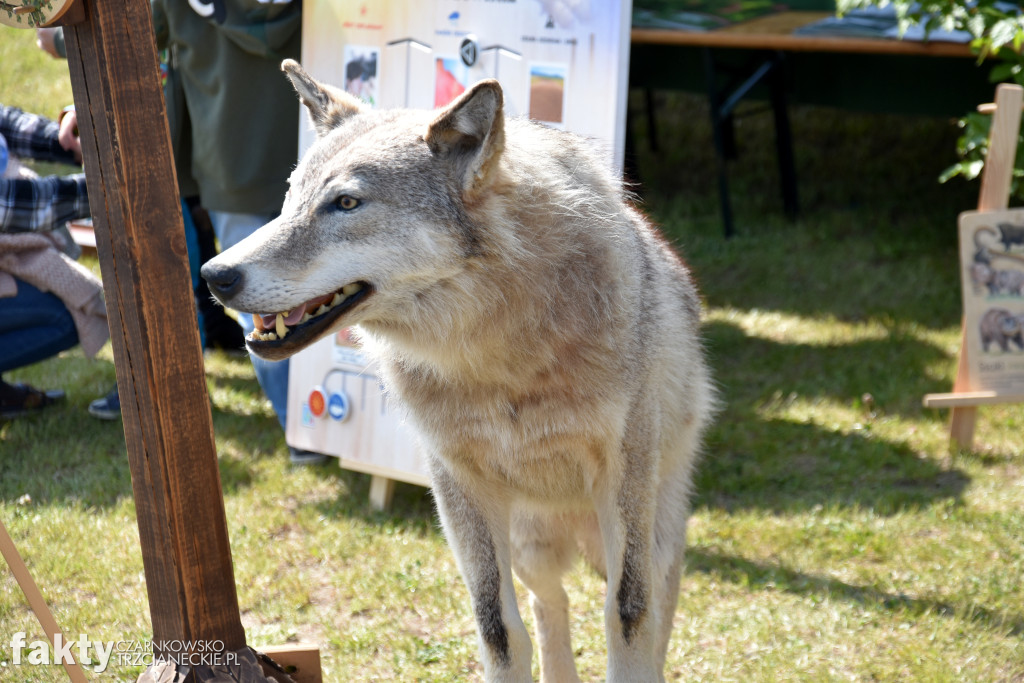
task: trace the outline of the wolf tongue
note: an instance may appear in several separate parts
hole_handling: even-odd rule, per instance
[[[261,331],[269,330],[273,332],[276,328],[276,324],[278,315],[283,315],[282,322],[287,326],[292,326],[298,324],[307,310],[316,310],[321,304],[331,300],[333,294],[328,294],[300,305],[286,313],[280,314],[253,314],[254,325]]]
[[[306,311],[306,304],[302,304],[291,311],[285,314],[284,323],[289,326],[295,325],[299,322]]]
[[[328,304],[332,300],[336,293],[330,293],[307,301],[305,305],[307,311],[314,312],[322,305]]]
[[[302,304],[284,315],[283,321],[285,325],[290,326],[297,324],[301,319],[306,310],[306,305]],[[268,314],[259,316],[262,325],[261,330],[276,330],[276,321],[278,314]],[[256,327],[261,327],[258,323]]]

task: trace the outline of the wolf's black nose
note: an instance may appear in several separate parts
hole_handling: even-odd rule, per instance
[[[234,295],[240,288],[243,280],[242,273],[236,268],[232,266],[222,266],[211,262],[204,265],[201,269],[201,275],[207,282],[212,293],[220,299],[227,299]]]

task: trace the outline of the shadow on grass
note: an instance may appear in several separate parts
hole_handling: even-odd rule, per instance
[[[131,481],[125,447],[124,434],[120,421],[101,422],[89,415],[81,403],[96,394],[85,394],[85,398],[73,395],[70,389],[68,402],[48,409],[37,415],[31,415],[0,423],[0,500],[15,501],[24,495],[30,496],[34,504],[77,503],[86,507],[109,507],[132,495]],[[55,386],[44,383],[39,386]]]
[[[907,415],[919,420],[929,415],[920,407],[920,396],[940,388],[927,377],[927,366],[945,357],[941,350],[908,335],[894,334],[887,338],[826,345],[783,344],[761,338],[752,338],[733,325],[719,322],[708,324],[706,332],[724,407],[709,432],[704,458],[697,475],[697,504],[725,509],[754,508],[788,511],[831,505],[867,507],[883,515],[949,500],[959,501],[970,479],[961,471],[945,468],[904,444],[879,437],[871,430],[875,413]],[[812,422],[817,413],[834,420],[835,403],[863,413],[861,428],[847,433]],[[775,403],[782,408],[798,401],[807,422],[766,416]],[[863,394],[872,394],[871,405],[866,405]]]
[[[83,409],[67,406],[44,414],[22,418],[5,425],[0,422],[0,436],[5,456],[9,453],[14,457],[0,457],[0,500],[14,501],[27,493],[36,504],[76,502],[89,507],[107,507],[133,495],[123,424],[120,420],[99,422]],[[224,433],[251,448],[263,444],[273,451],[274,436],[253,438],[255,417],[229,415],[234,421],[216,418],[218,436]],[[220,456],[218,463],[223,490],[229,494],[256,483],[247,462]],[[30,459],[17,458],[18,450],[32,454]],[[284,439],[274,421],[278,441]],[[21,444],[37,444],[30,450]]]
[[[931,369],[947,360],[946,351],[894,326],[885,337],[822,344],[782,343],[761,337],[751,337],[736,325],[719,321],[705,324],[703,331],[715,378],[724,390],[724,400],[727,410],[738,405],[742,410],[752,411],[757,404],[782,397],[796,397],[810,401],[826,399],[836,404],[859,408],[863,403],[865,394],[870,394],[873,409],[882,413],[922,419],[939,420],[940,412],[924,410],[920,401],[925,394],[950,389],[941,381],[930,377]]]
[[[85,360],[77,349],[13,373],[12,381],[24,381],[40,387],[62,387],[68,392],[66,400],[37,414],[0,422],[0,500],[12,502],[27,494],[36,504],[75,503],[89,507],[107,508],[133,495],[122,420],[100,421],[87,413],[88,402],[109,390],[114,374],[113,363],[101,359]],[[211,404],[214,429],[219,440],[227,439],[238,444],[249,454],[278,453],[285,437],[274,417],[226,410]],[[221,457],[218,461],[223,488],[227,494],[255,484],[251,470],[244,461]],[[254,378],[211,377],[212,381],[262,404],[262,394]]]
[[[863,606],[892,611],[903,610],[915,617],[934,614],[949,618],[962,618],[984,629],[1019,638],[1024,637],[1024,615],[1000,613],[976,604],[959,604],[913,597],[901,593],[893,594],[866,586],[856,586],[836,579],[808,574],[777,565],[753,562],[740,557],[723,554],[697,546],[687,550],[687,570],[713,576],[718,580],[743,585],[752,591],[779,590],[796,595],[840,599]]]
[[[742,105],[737,121],[738,160],[729,164],[730,198],[736,221],[737,237],[725,241],[719,212],[716,168],[706,98],[680,93],[658,93],[658,150],[647,145],[646,117],[637,116],[637,162],[642,183],[635,189],[644,196],[639,208],[652,217],[691,263],[710,306],[786,311],[806,315],[830,314],[843,321],[883,317],[936,328],[958,325],[960,314],[956,214],[977,207],[977,184],[955,181],[940,185],[938,175],[956,161],[957,128],[950,119],[855,113],[820,107],[790,107],[801,207],[797,220],[784,217],[778,190],[772,116],[745,116],[742,111],[759,110],[759,104]],[[634,107],[643,107],[637,92],[633,92]]]
[[[816,425],[763,416],[764,404],[796,395],[811,402],[818,400],[855,405],[863,393],[870,391],[880,412],[920,417],[919,396],[942,387],[927,378],[927,366],[943,359],[942,351],[908,334],[894,333],[889,338],[825,346],[783,344],[747,335],[735,325],[716,321],[706,329],[717,379],[722,386],[724,408],[711,431],[697,483],[697,505],[736,509],[755,507],[773,510],[790,510],[830,504],[870,507],[882,513],[960,498],[969,479],[960,471],[944,469],[905,445],[875,437],[865,417],[865,429],[849,435]],[[59,385],[51,376],[82,364],[82,387],[69,386],[69,402],[38,415],[0,426],[4,458],[0,458],[0,499],[13,502],[26,493],[39,503],[65,501],[104,508],[132,495],[121,422],[99,423],[84,408],[106,383],[109,368],[65,357],[40,366],[38,375],[23,378],[43,386]],[[325,466],[322,477],[342,477],[346,494],[322,508],[325,515],[349,515],[432,530],[436,527],[433,502],[423,488],[399,484],[392,509],[382,514],[369,508],[369,476]],[[219,444],[239,449],[247,457],[282,457],[283,435],[275,419],[269,414],[247,414],[213,405],[213,421]],[[228,494],[257,483],[245,459],[221,456],[220,469],[223,487]],[[256,396],[256,381],[246,378],[217,378],[218,385]]]
[[[774,419],[766,420],[751,412],[732,410],[721,417],[710,433],[696,479],[696,507],[712,507],[732,511],[748,508],[785,512],[832,506],[868,508],[882,515],[894,514],[905,509],[923,507],[950,500],[959,502],[970,480],[962,471],[943,469],[905,445],[893,443],[868,435],[845,435],[813,425]]]
[[[332,500],[318,503],[317,508],[321,515],[332,517],[344,517],[424,535],[440,535],[440,529],[431,492],[429,488],[397,481],[391,505],[387,510],[374,510],[369,499],[371,475],[343,469],[332,462],[324,466],[317,466],[317,473],[322,477],[342,480],[344,493]]]
[[[816,222],[846,213],[856,222],[850,234],[869,232],[897,238],[908,222],[942,218],[953,222],[931,222],[931,234],[940,237],[945,232],[955,245],[955,214],[975,208],[977,202],[978,184],[962,182],[938,183],[941,172],[957,161],[956,141],[961,132],[951,118],[864,113],[826,107],[789,106],[801,216],[813,216]],[[647,116],[634,116],[636,137],[635,156],[643,195],[655,205],[680,200],[687,218],[701,221],[712,236],[722,237],[722,223],[718,204],[717,163],[712,142],[709,107],[705,96],[674,92],[657,92],[656,97],[657,147],[650,146]],[[766,223],[782,216],[773,117],[760,102],[744,102],[736,110],[736,159],[727,164],[732,204],[739,236],[760,235]],[[636,114],[647,113],[641,91],[631,91],[631,108]]]

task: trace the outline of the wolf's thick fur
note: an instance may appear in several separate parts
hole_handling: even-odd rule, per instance
[[[487,681],[531,680],[531,643],[517,609],[511,570],[529,587],[537,628],[543,682],[577,681],[562,577],[578,550],[609,580],[605,609],[609,681],[661,681],[679,586],[692,472],[702,432],[712,410],[713,394],[698,335],[700,303],[688,270],[625,199],[620,184],[578,137],[503,115],[501,89],[495,80],[478,83],[442,111],[368,111],[345,93],[312,80],[296,62],[283,67],[309,110],[319,139],[297,167],[280,217],[203,267],[212,289],[227,306],[263,314],[312,309],[351,283],[333,309],[287,329],[285,339],[276,338],[272,316],[248,343],[251,351],[269,358],[284,358],[336,328],[358,324],[367,350],[379,362],[386,384],[405,404],[423,436],[441,521],[471,596]]]

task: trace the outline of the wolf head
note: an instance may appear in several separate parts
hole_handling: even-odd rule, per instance
[[[202,273],[215,297],[227,306],[253,315],[256,329],[245,341],[250,351],[270,360],[284,359],[336,329],[361,323],[399,319],[411,303],[429,298],[432,290],[464,269],[480,246],[467,210],[494,180],[504,145],[503,97],[495,80],[479,82],[440,112],[406,110],[374,111],[346,93],[312,79],[297,62],[288,59],[281,65],[308,111],[318,138],[292,174],[280,216],[203,266]]]

